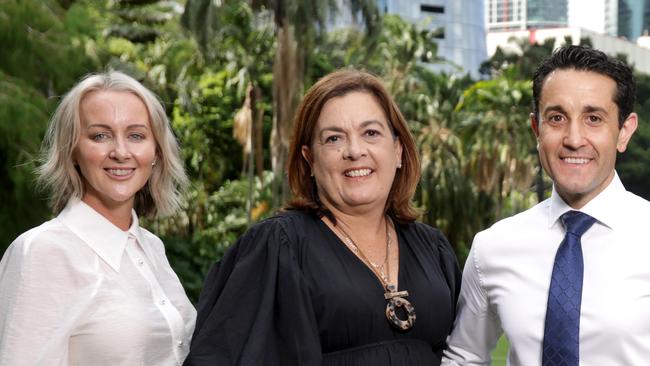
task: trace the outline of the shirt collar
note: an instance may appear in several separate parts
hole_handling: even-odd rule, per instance
[[[606,188],[579,210],[593,217],[599,222],[613,229],[621,228],[622,223],[620,214],[625,209],[617,207],[625,201],[621,196],[627,192],[616,172],[613,179]],[[553,185],[552,195],[550,199],[550,203],[548,221],[549,228],[556,224],[561,215],[570,210],[575,210],[562,199]]]
[[[103,260],[117,272],[120,270],[120,264],[130,235],[132,235],[138,242],[142,244],[142,233],[136,213],[132,209],[132,223],[128,231],[121,230],[106,218],[84,202],[74,199],[69,201],[65,208],[58,216],[63,223],[67,227],[85,243]]]

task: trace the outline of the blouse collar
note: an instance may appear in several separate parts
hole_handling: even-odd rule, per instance
[[[139,224],[138,218],[134,210],[132,210],[132,223],[130,227],[127,231],[123,231],[112,223],[106,218],[84,202],[80,200],[71,199],[61,212],[58,217],[63,223],[67,227],[85,243],[104,261],[118,273],[120,269],[120,264],[127,245],[129,236],[133,236],[139,242],[146,254],[145,244],[143,245],[143,234]]]

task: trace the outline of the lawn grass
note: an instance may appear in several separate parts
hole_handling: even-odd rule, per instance
[[[508,348],[508,343],[505,337],[503,335],[499,340],[495,349],[492,354],[492,366],[506,366],[506,360]]]

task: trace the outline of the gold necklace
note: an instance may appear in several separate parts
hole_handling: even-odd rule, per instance
[[[375,275],[379,279],[385,290],[384,297],[388,302],[387,303],[385,314],[390,324],[400,330],[405,331],[412,327],[416,319],[415,311],[413,306],[409,301],[404,298],[408,296],[408,291],[398,291],[395,285],[390,283],[390,247],[392,242],[390,234],[388,218],[386,218],[386,231],[387,235],[386,252],[384,263],[381,267],[385,266],[387,274],[377,268],[378,266],[368,259],[365,254],[356,244],[345,230],[341,227],[335,224],[333,226],[344,239],[346,244],[362,261]],[[402,306],[407,316],[406,320],[399,319],[395,310]]]
[[[383,263],[377,264],[370,260],[351,238],[349,234],[341,227],[335,224],[334,226],[344,239],[344,241],[349,248],[367,265],[380,280],[385,288],[390,282],[389,254],[391,249],[392,239],[390,233],[388,220],[386,220],[386,233],[387,241],[385,254]]]

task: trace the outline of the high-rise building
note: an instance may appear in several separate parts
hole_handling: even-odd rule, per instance
[[[639,37],[650,32],[650,0],[605,0],[605,32],[613,36],[624,37],[629,40],[634,41]]]
[[[430,29],[441,29],[437,43],[439,56],[449,61],[454,65],[431,65],[434,69],[455,73],[459,71],[457,66],[461,66],[461,73],[470,73],[474,78],[479,76],[478,70],[482,62],[487,59],[486,48],[486,32],[484,20],[484,0],[378,0],[379,9],[384,13],[397,14],[406,20],[420,25],[424,25]]]
[[[549,28],[564,27],[568,26],[568,0],[485,0],[486,20],[488,31],[506,31]]]

